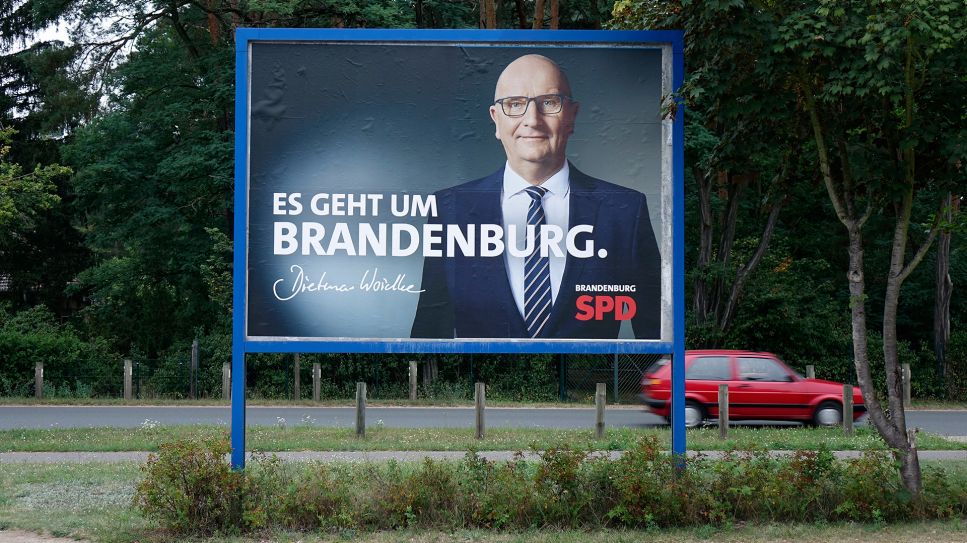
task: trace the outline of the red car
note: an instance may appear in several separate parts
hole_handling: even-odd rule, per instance
[[[843,401],[843,384],[835,382],[804,378],[788,367],[775,355],[770,353],[727,350],[686,350],[685,427],[697,427],[718,416],[718,389],[721,384],[728,384],[729,420],[772,420],[795,421],[822,426],[834,426],[842,423]],[[654,363],[644,374],[641,383],[641,398],[650,411],[668,420],[670,416],[671,367],[667,358]],[[857,420],[865,414],[866,410],[860,388],[853,387],[853,419]]]

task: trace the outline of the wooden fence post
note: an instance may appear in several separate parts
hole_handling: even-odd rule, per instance
[[[37,361],[35,364],[35,399],[43,399],[44,363],[41,361]]]
[[[409,361],[409,399],[414,402],[417,398],[418,367],[417,361]]]
[[[192,342],[191,352],[189,394],[189,399],[197,399],[197,376],[199,364],[200,352],[199,342],[197,338]]]
[[[815,379],[815,369],[814,365],[807,365],[806,368],[806,378],[811,379]]]
[[[365,431],[366,387],[366,382],[357,382],[356,387],[356,433],[357,437],[361,438],[365,437]]]
[[[313,401],[317,402],[320,401],[321,391],[321,367],[319,363],[313,363],[312,373],[313,385]]]
[[[718,393],[719,421],[719,438],[724,440],[728,438],[729,424],[729,408],[728,385],[724,384],[720,384]]]
[[[605,425],[605,417],[606,395],[607,387],[606,383],[597,383],[595,396],[596,412],[595,435],[597,439],[601,439],[604,437]]]
[[[124,359],[123,364],[123,394],[124,400],[132,400],[132,377],[133,371],[131,359]]]
[[[902,383],[903,403],[904,407],[908,408],[912,406],[911,389],[911,371],[910,364],[905,363],[901,365],[902,371]]]
[[[231,400],[231,364],[228,362],[224,362],[222,368],[222,399],[227,400]]]
[[[475,435],[476,439],[484,439],[486,431],[485,428],[485,414],[486,392],[486,385],[480,381],[475,384],[475,416],[476,428]]]
[[[848,384],[843,384],[843,411],[842,422],[844,434],[848,436],[853,436],[853,386]]]

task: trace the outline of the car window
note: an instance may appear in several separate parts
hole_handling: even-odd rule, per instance
[[[671,361],[667,358],[662,357],[658,359],[647,368],[644,373],[647,375],[656,373],[663,367],[667,365]]]
[[[739,357],[738,362],[739,378],[742,380],[779,382],[792,380],[786,371],[777,361],[767,358],[751,358]]]
[[[723,381],[731,379],[731,369],[728,357],[700,357],[694,359],[686,371],[686,380],[708,380]]]

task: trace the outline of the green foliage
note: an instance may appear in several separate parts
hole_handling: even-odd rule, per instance
[[[927,471],[923,496],[915,498],[904,491],[890,453],[870,451],[857,458],[837,461],[829,450],[799,451],[788,457],[773,457],[765,451],[730,451],[721,459],[695,458],[687,461],[687,469],[679,470],[679,459],[660,451],[658,441],[650,437],[615,461],[565,447],[536,452],[537,461],[490,462],[471,451],[461,463],[426,460],[420,464],[306,465],[284,463],[274,458],[259,457],[242,472],[231,472],[225,458],[226,444],[182,442],[166,446],[144,466],[145,479],[138,485],[135,504],[173,533],[211,534],[217,532],[281,529],[289,530],[430,528],[444,530],[467,528],[522,529],[551,526],[574,529],[674,527],[759,522],[907,521],[950,518],[967,513],[967,494],[960,483],[939,470]]]
[[[120,351],[138,350],[157,357],[176,340],[192,336],[195,327],[227,329],[228,318],[218,305],[224,293],[210,289],[206,281],[221,277],[225,237],[208,233],[226,231],[230,222],[232,134],[226,118],[231,106],[231,64],[228,50],[208,50],[198,59],[162,32],[145,43],[115,75],[120,91],[115,100],[118,111],[102,116],[79,131],[64,154],[77,170],[73,182],[87,243],[98,259],[95,265],[79,275],[75,290],[86,294],[92,302],[84,311],[92,329],[108,335]]]
[[[675,458],[661,452],[656,438],[641,439],[636,447],[631,450],[618,461],[617,477],[615,483],[619,498],[610,515],[624,524],[632,526],[651,527],[674,526],[695,523],[699,517],[705,516],[703,522],[716,522],[707,516],[707,500],[713,497],[704,494],[699,487],[696,470],[690,469],[679,473]]]
[[[70,173],[70,169],[56,165],[38,167],[31,172],[24,173],[22,167],[8,161],[11,140],[16,131],[11,128],[0,127],[0,255],[8,244],[13,243],[25,231],[35,227],[38,217],[59,202],[59,198],[56,194],[53,179]]]
[[[205,443],[185,441],[163,445],[157,455],[152,454],[142,469],[145,478],[137,485],[133,503],[148,516],[157,519],[166,529],[178,534],[189,533],[206,534],[238,532],[242,527],[242,499],[248,479],[245,474],[232,470],[223,457],[231,451],[226,441],[212,441]]]
[[[499,463],[486,460],[473,451],[468,452],[461,466],[463,474],[461,482],[466,499],[466,521],[469,525],[480,526],[485,528],[502,529],[528,525],[528,513],[535,507],[534,482],[528,475],[528,467],[519,454],[513,461]]]
[[[25,396],[33,394],[35,362],[44,362],[45,394],[74,397],[120,393],[122,385],[121,370],[121,357],[111,351],[104,340],[83,340],[71,326],[59,324],[55,316],[42,305],[23,311],[11,316],[0,310],[0,396]]]
[[[56,164],[34,166],[32,170],[14,162],[11,156],[11,147],[17,131],[0,123],[0,275],[5,281],[5,289],[18,303],[37,303],[38,298],[59,298],[59,292],[47,292],[39,296],[35,294],[40,284],[53,291],[68,280],[62,271],[65,263],[72,260],[67,256],[76,251],[51,242],[51,237],[61,237],[58,233],[52,236],[50,230],[60,224],[60,212],[63,206],[58,186],[70,173],[70,169]],[[52,249],[62,253],[58,255],[44,254]],[[62,236],[68,242],[74,240],[69,236]]]
[[[951,334],[950,342],[948,347],[947,358],[949,366],[946,384],[948,397],[960,399],[967,398],[967,330],[959,330]]]
[[[220,392],[222,363],[230,360],[232,190],[235,27],[467,27],[478,25],[478,2],[441,0],[308,3],[276,0],[241,3],[215,0],[204,5],[122,4],[97,0],[58,2],[27,0],[0,11],[1,42],[11,44],[54,21],[67,21],[85,46],[43,43],[0,57],[2,134],[12,148],[0,161],[0,272],[13,282],[9,296],[17,310],[43,302],[75,323],[74,339],[112,352],[109,358],[49,384],[57,394],[116,394],[120,388],[117,351],[147,370],[141,391],[158,396],[184,396],[191,339],[202,342],[201,390],[211,396]],[[736,215],[734,244],[725,249],[713,244],[713,265],[698,267],[694,250],[687,254],[689,296],[697,283],[728,285],[756,248],[769,203],[784,201],[772,246],[742,292],[733,326],[724,331],[689,313],[687,336],[690,348],[723,346],[774,351],[800,369],[813,363],[823,377],[853,381],[845,274],[845,238],[817,178],[816,150],[803,108],[803,86],[814,85],[827,127],[838,131],[860,189],[884,189],[877,198],[859,200],[889,215],[903,150],[916,149],[916,184],[932,191],[916,203],[911,240],[922,243],[936,209],[931,198],[948,189],[959,191],[967,158],[964,102],[967,67],[964,2],[956,0],[879,1],[847,5],[831,0],[791,3],[730,0],[621,0],[613,4],[578,0],[560,5],[561,28],[685,29],[686,82],[677,92],[686,102],[687,247],[698,247],[701,213],[696,195],[697,171],[713,174],[710,209],[716,219],[727,211],[730,182],[718,182],[718,173],[753,173]],[[420,391],[421,398],[469,400],[474,380],[486,381],[490,399],[540,401],[556,399],[556,363],[548,356],[438,357],[439,377]],[[904,286],[899,324],[902,360],[913,363],[915,396],[966,393],[963,346],[951,345],[952,364],[947,386],[929,377],[933,279],[929,256]],[[406,357],[304,356],[302,382],[309,383],[312,361],[325,362],[323,397],[351,397],[355,380],[367,380],[374,398],[406,397]],[[871,324],[879,320],[885,282],[872,274],[888,264],[892,222],[876,212],[867,227],[868,292],[864,296]],[[249,355],[249,390],[257,397],[288,397],[292,392],[290,359],[279,355]],[[9,394],[29,394],[32,357],[51,350],[26,348],[22,333],[12,340],[22,360],[0,368]],[[531,26],[535,3],[524,0],[522,23],[514,2],[497,3],[498,27]],[[967,282],[967,257],[955,236],[951,267],[954,286]],[[954,343],[967,314],[964,296],[953,295]],[[916,98],[912,122],[903,116],[906,91]],[[75,173],[68,183],[66,170],[56,164],[69,164]],[[785,182],[771,180],[786,167]],[[106,30],[96,21],[116,21]],[[713,220],[718,235],[724,223]]]

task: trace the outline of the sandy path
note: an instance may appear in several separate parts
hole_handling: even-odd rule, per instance
[[[31,532],[27,532],[15,530],[0,530],[0,543],[84,543],[83,541],[74,539],[68,539],[43,535]]]

